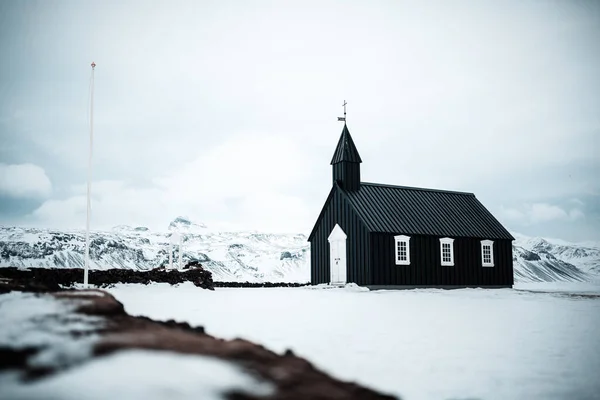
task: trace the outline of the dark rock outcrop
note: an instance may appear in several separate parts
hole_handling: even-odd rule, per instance
[[[160,283],[168,283],[172,285],[189,281],[199,287],[211,290],[215,288],[257,288],[296,287],[309,286],[309,283],[263,282],[213,282],[210,271],[205,270],[198,261],[190,261],[180,270],[169,270],[164,265],[149,271],[138,271],[121,269],[89,270],[89,283],[99,287],[107,287],[119,283],[127,283],[148,284],[153,282]],[[38,292],[59,290],[83,282],[83,269],[76,268],[66,269],[31,268],[26,270],[8,267],[10,268],[0,268],[0,293],[7,292],[11,290],[22,290]]]
[[[211,272],[206,270],[198,263],[187,263],[185,270],[170,270],[160,267],[147,271],[139,271],[123,269],[95,270],[89,270],[89,282],[95,286],[104,287],[119,283],[129,283],[148,284],[153,282],[162,283],[168,283],[172,285],[189,281],[199,287],[214,290]],[[79,268],[50,269],[44,268],[33,268],[26,270],[14,268],[0,268],[0,292],[9,290],[8,283],[12,287],[23,287],[31,291],[58,290],[62,287],[69,287],[74,284],[83,282],[84,270]]]

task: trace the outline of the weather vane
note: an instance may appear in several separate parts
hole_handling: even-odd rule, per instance
[[[344,106],[344,117],[338,117],[338,121],[344,121],[345,123],[346,119],[346,107],[347,103],[344,99],[343,108]]]

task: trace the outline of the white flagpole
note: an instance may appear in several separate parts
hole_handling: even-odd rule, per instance
[[[179,270],[183,269],[182,268],[182,235],[180,235],[179,238]]]
[[[90,120],[90,133],[89,152],[88,165],[87,188],[87,207],[86,230],[86,244],[85,257],[84,280],[84,288],[88,288],[89,255],[90,251],[90,235],[89,231],[90,227],[91,205],[91,178],[92,160],[93,138],[93,112],[94,90],[94,73],[96,64],[92,61],[91,68],[92,66],[91,87]]]
[[[178,232],[176,231],[171,234],[170,238],[169,253],[169,265],[170,269],[173,269],[173,248],[178,244],[180,240],[180,236]]]

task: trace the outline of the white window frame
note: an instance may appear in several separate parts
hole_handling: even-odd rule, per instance
[[[440,238],[440,257],[441,265],[444,266],[454,266],[454,247],[453,245],[454,239],[446,237],[447,238]],[[444,261],[443,250],[443,245],[445,244],[449,244],[450,248],[450,262]]]
[[[410,237],[405,235],[396,235],[398,236],[394,236],[395,242],[394,250],[395,254],[396,265],[410,265]],[[398,254],[398,250],[399,244],[402,242],[406,243],[406,260],[401,260]]]
[[[482,240],[481,243],[481,255],[482,267],[494,267],[494,251],[493,244],[494,242],[490,240]],[[490,249],[490,260],[492,260],[488,263],[485,262],[484,251],[484,247],[489,245]]]

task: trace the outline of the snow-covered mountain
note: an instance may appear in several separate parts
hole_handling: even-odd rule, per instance
[[[514,277],[516,282],[535,282],[558,281],[588,281],[592,280],[592,276],[582,271],[575,266],[556,257],[550,253],[544,252],[536,252],[528,250],[522,247],[513,245],[513,255]]]
[[[570,243],[559,239],[546,239],[538,237],[529,237],[518,234],[512,234],[517,239],[513,243],[514,247],[535,253],[550,260],[550,262],[557,260],[562,261],[576,267],[582,272],[600,276],[600,243],[587,242],[579,244]]]
[[[167,232],[154,232],[144,227],[117,226],[110,231],[91,231],[90,236],[90,269],[124,268],[148,270],[169,262],[168,254],[172,233],[179,232],[182,238],[182,265],[191,260],[196,260],[213,273],[214,281],[285,282],[309,282],[310,276],[307,236],[300,234],[268,234],[252,232],[212,232],[200,224],[193,223],[183,217],[179,217],[170,224]],[[0,227],[0,266],[62,268],[76,268],[84,266],[85,231],[63,231],[13,227]],[[177,266],[179,259],[179,250],[176,243],[173,247],[173,264]]]
[[[252,232],[213,232],[203,224],[195,223],[184,217],[177,217],[164,232],[155,232],[143,227],[118,226],[107,232],[91,231],[91,269],[123,268],[147,270],[168,262],[168,253],[172,233],[181,232],[183,246],[182,259],[184,264],[191,259],[197,260],[212,272],[215,281],[284,282],[308,282],[310,278],[310,251],[306,236],[302,234],[272,234]],[[588,243],[576,244],[554,239],[532,238],[514,233],[513,252],[515,282],[567,281],[591,281],[600,280],[600,244]],[[84,267],[85,231],[63,231],[13,227],[0,227],[0,266],[61,268],[72,267]],[[178,246],[173,247],[173,262],[177,266],[179,253]]]
[[[179,216],[169,224],[168,230],[173,232],[192,233],[207,233],[207,227],[205,224],[192,222],[189,218],[185,217]]]

